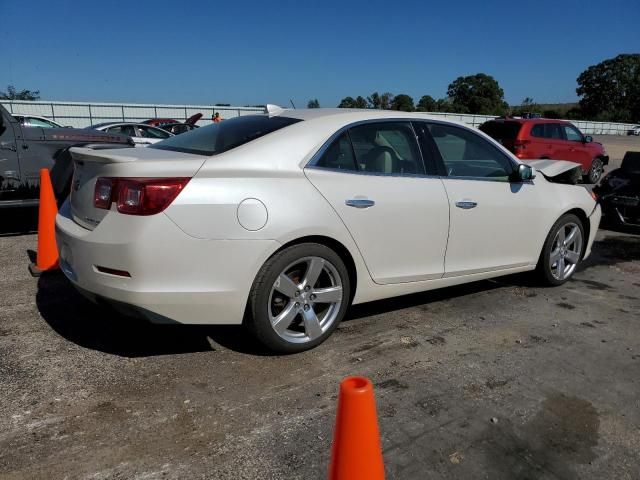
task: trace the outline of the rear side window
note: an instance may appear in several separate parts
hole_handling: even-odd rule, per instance
[[[356,171],[357,169],[352,147],[347,133],[345,132],[336,139],[329,147],[315,165],[319,167],[351,171]]]
[[[389,122],[387,123],[373,123],[357,126],[350,129],[349,133],[359,170],[372,173],[391,174],[426,174],[414,131],[409,122]]]
[[[549,123],[544,125],[545,131],[545,138],[560,140],[564,139],[560,124]]]
[[[531,129],[531,136],[540,138],[544,138],[545,136],[545,125],[543,124],[536,124],[538,125],[534,125]]]
[[[479,127],[480,130],[494,139],[502,143],[505,140],[515,140],[521,128],[521,124],[517,122],[508,122],[490,121],[483,124]]]
[[[280,129],[301,121],[297,119],[277,116],[271,117],[264,115],[250,115],[234,118],[200,128],[172,137],[147,148],[153,148],[208,156],[218,154],[232,149]]]

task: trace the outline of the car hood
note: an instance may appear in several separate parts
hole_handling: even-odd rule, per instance
[[[580,164],[574,162],[562,160],[536,159],[530,160],[522,160],[522,162],[530,166],[541,173],[550,181],[557,183],[577,183],[582,173],[581,166]]]

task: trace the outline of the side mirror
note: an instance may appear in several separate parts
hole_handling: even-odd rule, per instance
[[[536,175],[534,170],[531,166],[523,164],[519,164],[516,174],[517,181],[528,181],[534,179]]]
[[[593,137],[589,135],[585,135],[587,136],[584,136],[584,141],[585,143],[589,143],[593,142]]]

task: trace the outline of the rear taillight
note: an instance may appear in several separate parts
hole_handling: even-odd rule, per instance
[[[186,185],[191,178],[119,178],[99,177],[96,183],[94,197],[94,204],[95,208],[111,209],[111,202],[115,202],[118,212],[131,215],[153,215],[166,209]]]
[[[114,183],[114,179],[105,177],[100,177],[97,181],[95,186],[94,195],[94,204],[95,208],[110,209],[112,201],[112,194]]]
[[[519,150],[524,150],[529,143],[530,143],[530,140],[522,140],[516,139],[513,144],[513,146],[514,150],[518,151]]]

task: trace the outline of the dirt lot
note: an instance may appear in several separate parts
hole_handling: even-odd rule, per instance
[[[240,328],[153,326],[113,314],[82,299],[60,274],[31,279],[27,271],[30,250],[35,249],[36,235],[0,236],[0,479],[132,479],[325,479],[339,380],[349,374],[364,374],[374,381],[388,479],[442,478],[597,479],[640,479],[640,235],[599,231],[593,254],[572,282],[554,289],[536,287],[527,276],[509,277],[358,306],[325,344],[310,352],[293,356],[269,356],[248,339]],[[14,226],[29,227],[29,215],[24,213],[2,223],[6,232]]]
[[[602,143],[610,157],[610,168],[614,168],[618,167],[626,151],[640,151],[640,137],[636,136],[622,136],[600,135],[594,135],[594,141]]]

